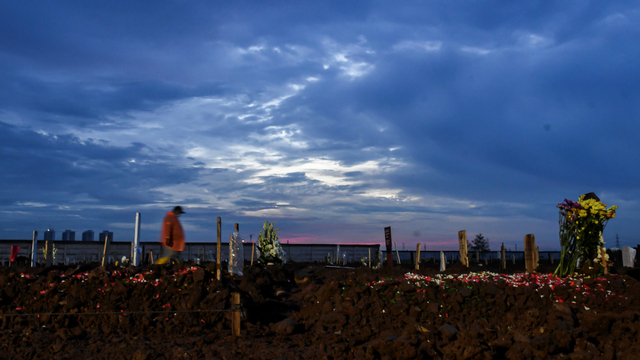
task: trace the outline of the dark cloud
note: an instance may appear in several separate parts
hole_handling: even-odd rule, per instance
[[[0,161],[2,168],[12,170],[4,172],[0,175],[3,186],[0,196],[5,204],[14,204],[18,202],[41,202],[54,205],[73,205],[87,200],[104,201],[112,205],[124,205],[141,204],[155,201],[159,194],[151,189],[160,185],[173,184],[189,181],[195,174],[193,170],[181,169],[165,163],[170,159],[151,158],[143,153],[145,145],[138,142],[126,147],[116,147],[97,142],[83,142],[71,135],[49,135],[39,134],[0,122],[0,140],[4,145],[0,150],[2,154]]]

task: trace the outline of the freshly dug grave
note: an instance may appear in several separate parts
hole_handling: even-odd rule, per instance
[[[640,354],[640,283],[634,278],[640,269],[602,277],[553,278],[550,266],[533,275],[522,274],[522,264],[498,276],[497,264],[467,269],[457,264],[440,275],[435,264],[422,265],[419,271],[406,267],[376,270],[366,268],[340,269],[310,264],[291,264],[267,267],[247,266],[243,277],[224,275],[220,282],[215,279],[215,263],[205,267],[184,264],[172,267],[123,268],[98,266],[34,268],[0,268],[0,358],[21,359],[41,358],[64,359],[90,358],[173,359],[177,358],[214,359],[417,359],[421,358],[452,359],[638,359]],[[240,292],[244,314],[241,337],[231,335],[231,292]]]

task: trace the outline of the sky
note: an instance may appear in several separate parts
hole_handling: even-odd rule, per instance
[[[221,217],[225,242],[237,222],[243,238],[256,240],[264,222],[273,221],[284,243],[384,243],[384,228],[390,226],[399,249],[457,249],[457,231],[466,229],[469,240],[479,233],[490,239],[491,249],[522,247],[525,234],[534,234],[540,249],[559,249],[557,203],[594,191],[604,203],[620,207],[603,234],[608,246],[639,245],[640,191],[640,4],[634,1],[601,2],[597,1],[334,1],[110,1],[0,1],[0,239],[30,239],[33,230],[55,229],[58,240],[65,229],[75,230],[77,239],[85,229],[114,231],[114,241],[133,240],[136,212],[142,213],[141,240],[157,240],[163,215],[178,204],[187,212],[181,219],[188,241],[216,241],[216,217]]]

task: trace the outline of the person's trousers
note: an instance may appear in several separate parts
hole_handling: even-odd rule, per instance
[[[158,259],[156,263],[159,264],[166,264],[173,260],[179,261],[179,259],[180,251],[173,250],[169,248],[165,247],[163,247],[162,252],[162,257]]]

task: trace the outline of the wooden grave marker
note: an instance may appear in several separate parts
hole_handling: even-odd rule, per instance
[[[534,234],[527,234],[524,239],[525,251],[525,262],[526,270],[529,274],[535,272],[536,266],[536,251],[535,238]]]
[[[391,227],[389,226],[384,228],[385,239],[385,243],[387,254],[387,265],[389,268],[393,268],[393,261],[392,244]]]
[[[415,268],[417,270],[419,270],[420,260],[420,243],[417,243],[416,250]]]
[[[460,261],[464,266],[469,267],[468,251],[467,247],[468,243],[467,241],[466,230],[462,230],[458,232],[459,244]]]

